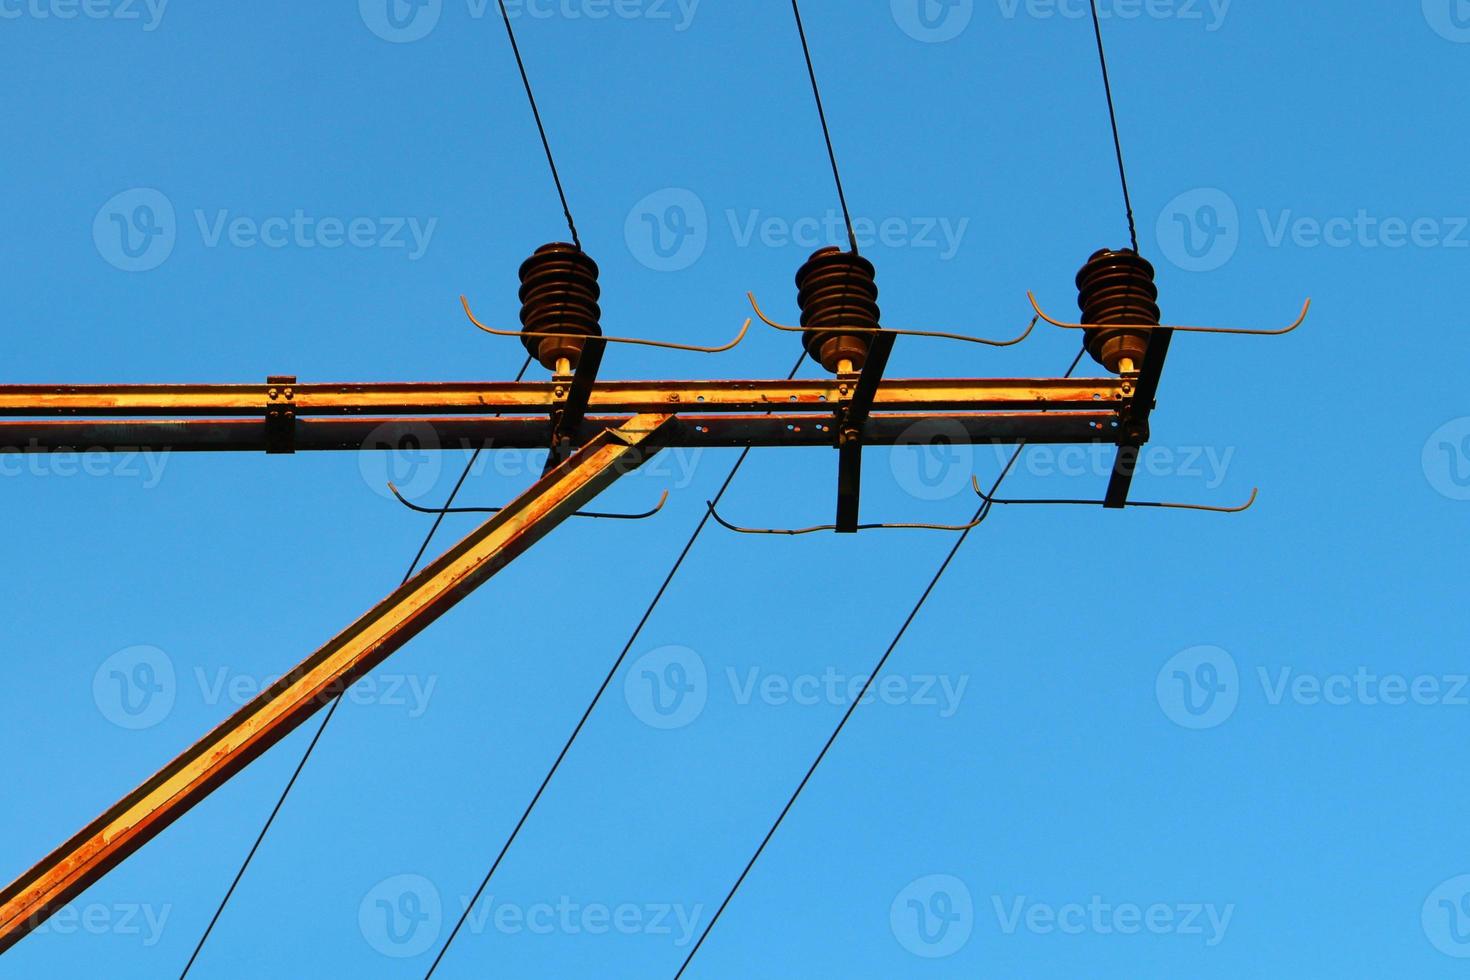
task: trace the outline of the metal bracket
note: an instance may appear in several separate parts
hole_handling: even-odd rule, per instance
[[[552,432],[550,450],[544,473],[548,473],[569,457],[575,449],[577,436],[585,418],[607,343],[602,337],[589,337],[586,342],[573,375],[569,378],[555,378],[558,405],[551,410]]]
[[[863,369],[855,379],[843,380],[842,387],[844,393],[850,393],[835,413],[836,445],[839,450],[836,531],[849,534],[858,532],[862,468],[863,435],[884,373],[897,337],[895,333],[885,331],[874,334]]]
[[[1150,416],[1156,404],[1158,388],[1173,332],[1165,328],[1156,328],[1151,331],[1136,381],[1132,382],[1131,397],[1127,397],[1120,413],[1119,447],[1103,506],[1109,509],[1125,509],[1141,448],[1150,438]],[[1129,388],[1124,388],[1125,397],[1130,395]]]
[[[272,375],[267,378],[267,403],[265,409],[265,437],[267,454],[295,454],[295,426],[296,418],[295,389],[297,378],[291,375]]]

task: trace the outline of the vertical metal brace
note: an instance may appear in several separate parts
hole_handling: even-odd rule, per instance
[[[568,384],[563,385],[564,379],[557,379],[557,390],[560,403],[551,413],[552,434],[550,452],[545,469],[546,473],[569,457],[575,449],[578,433],[586,414],[592,393],[606,348],[606,341],[600,337],[589,337],[578,360],[578,364]]]
[[[840,533],[857,533],[859,520],[862,467],[863,435],[876,395],[897,337],[895,333],[882,331],[874,334],[863,369],[851,386],[849,397],[841,404],[836,414],[837,446],[839,450],[836,531]]]
[[[1126,507],[1141,448],[1150,439],[1150,417],[1156,403],[1158,390],[1173,331],[1168,329],[1157,328],[1150,331],[1149,340],[1131,394],[1122,409],[1118,436],[1119,448],[1103,505],[1109,509],[1122,509]]]
[[[267,378],[267,402],[265,410],[265,437],[267,454],[295,454],[295,388],[297,377],[290,375],[272,375]]]

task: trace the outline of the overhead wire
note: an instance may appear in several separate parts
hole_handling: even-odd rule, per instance
[[[187,977],[262,844],[340,705],[343,697],[339,694],[331,703],[265,821],[180,975],[180,980]],[[400,581],[400,587],[411,578],[476,464],[483,450],[483,444],[475,448],[449,495],[444,510],[438,514]],[[528,356],[514,380],[520,382],[533,361]]]
[[[858,254],[859,250],[851,215],[848,205],[829,126],[811,52],[799,7],[798,0],[792,0],[792,6],[826,146],[843,214],[850,246],[853,254]]]
[[[1133,251],[1137,253],[1139,249],[1138,239],[1132,202],[1110,78],[1108,63],[1103,40],[1097,0],[1091,0],[1091,12],[1113,138],[1131,243]]]
[[[906,633],[919,614],[973,530],[979,527],[992,511],[993,504],[986,500],[974,514],[974,526],[962,531],[871,672],[859,693],[854,697],[833,731],[793,792],[675,974],[675,980],[680,980],[787,816],[884,668]],[[1026,448],[1024,441],[1016,449],[992,487],[991,497],[997,493]],[[1078,354],[1063,377],[1071,377],[1084,356],[1084,351]]]
[[[425,980],[432,977],[535,808],[568,755],[572,747],[621,668],[669,587],[709,523],[713,510],[707,509],[671,566],[632,632],[543,779],[497,854],[470,901],[465,904],[462,912],[425,975]],[[751,447],[746,447],[740,453],[713,499],[716,504],[723,498],[751,453]],[[807,357],[803,352],[787,376],[788,380],[794,377]]]

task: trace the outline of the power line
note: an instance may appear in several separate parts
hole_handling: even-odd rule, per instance
[[[526,93],[561,203],[574,245],[580,250],[581,242],[570,210],[565,192],[532,87],[505,4],[504,0],[499,0],[499,7]]]
[[[979,523],[961,533],[868,677],[859,694],[854,697],[837,725],[740,874],[678,970],[674,980],[681,978],[788,814],[864,698],[971,533]],[[991,489],[990,496],[995,495],[1026,448],[1023,442],[1017,447]],[[976,512],[971,521],[980,522],[991,514],[993,504],[987,501]],[[1071,377],[1086,351],[1079,353],[1063,377]]]
[[[1113,138],[1124,199],[1131,244],[1134,252],[1138,253],[1138,240],[1135,221],[1115,107],[1102,35],[1097,0],[1091,0],[1091,10]]]
[[[343,699],[338,695],[332,702],[246,856],[195,948],[180,976],[180,980],[184,980],[192,968],[288,797]],[[451,507],[483,450],[483,445],[476,447],[447,499],[445,510],[439,513],[406,571],[400,585],[405,584],[411,577],[447,515],[447,508]],[[515,381],[521,381],[533,360],[528,357],[517,374]]]
[[[593,697],[497,855],[470,901],[465,904],[463,912],[425,975],[425,980],[432,977],[498,868],[599,703],[619,671],[665,593],[712,517],[713,508],[707,509],[671,567],[596,693]],[[714,498],[715,505],[722,499],[752,451],[747,446],[740,454]],[[788,380],[794,378],[805,358],[803,353],[788,375]]]
[[[799,7],[798,0],[792,0],[792,5],[807,67],[833,173],[843,213],[851,249],[854,254],[858,254],[858,246],[833,144],[822,97]]]

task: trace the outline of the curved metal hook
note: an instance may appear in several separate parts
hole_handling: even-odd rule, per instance
[[[1258,499],[1259,488],[1254,488],[1249,498],[1243,505],[1228,507],[1169,502],[1128,501],[1125,507],[1144,507],[1195,511],[1228,514],[1242,513],[1252,508]],[[978,477],[972,476],[972,486],[976,494],[988,505],[1047,505],[1104,506],[1105,501],[1072,499],[1033,499],[1021,500],[1001,499],[985,493],[981,488]]]
[[[494,514],[503,511],[504,507],[480,508],[428,508],[413,503],[405,498],[395,485],[390,481],[389,488],[398,501],[410,509],[419,513],[431,515],[460,514]],[[641,520],[653,517],[663,509],[669,497],[669,490],[664,490],[658,503],[653,509],[641,514],[618,514],[594,512],[576,512],[572,516],[576,517],[615,520]]]
[[[767,529],[749,528],[733,524],[719,515],[713,502],[707,500],[707,506],[710,516],[724,528],[737,533],[755,535],[799,536],[824,532],[834,532],[838,529],[836,524],[794,529]],[[923,530],[960,533],[975,529],[987,519],[992,509],[988,503],[974,522],[961,525],[949,525],[916,523],[864,524],[857,527],[857,531],[888,530]]]
[[[1025,331],[1018,337],[1012,340],[1000,341],[953,333],[881,328],[844,327],[842,332],[855,334],[880,332],[896,335],[949,339],[995,347],[1008,347],[1017,345],[1027,339],[1038,323],[1038,318],[1034,317]],[[785,325],[772,320],[763,313],[753,292],[748,292],[747,296],[757,316],[766,324],[776,329],[787,332],[806,333],[815,328]]]
[[[716,354],[732,350],[744,340],[752,323],[748,317],[734,340],[725,345],[708,347],[642,339],[604,336],[599,339],[607,343],[636,345],[698,353]],[[496,336],[520,338],[526,336],[561,339],[587,339],[586,335],[546,332],[526,333],[522,331],[508,331],[489,327],[476,318],[465,296],[461,295],[460,299],[465,312],[472,324],[483,331]]]
[[[1081,330],[1111,329],[1126,328],[1132,330],[1148,331],[1165,329],[1177,332],[1264,336],[1280,336],[1293,332],[1304,323],[1310,311],[1312,301],[1309,297],[1305,302],[1299,317],[1288,327],[1278,330],[1135,324],[1116,324],[1100,325],[1073,323],[1054,319],[1042,310],[1033,292],[1027,291],[1028,299],[1039,317],[1054,326],[1066,329]]]

